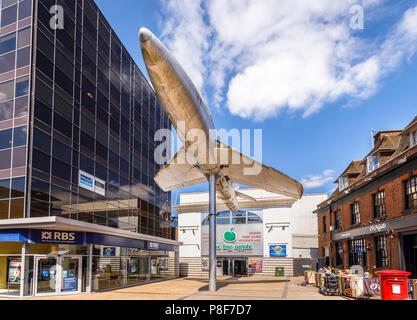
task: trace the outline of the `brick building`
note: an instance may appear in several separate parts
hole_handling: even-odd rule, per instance
[[[319,264],[329,266],[346,268],[355,265],[359,265],[371,271],[383,269],[397,269],[411,271],[413,277],[417,277],[417,116],[405,129],[401,130],[378,132],[374,137],[374,147],[364,159],[359,161],[352,161],[343,173],[337,178],[338,187],[329,199],[319,205],[316,211],[318,218],[319,246]]]

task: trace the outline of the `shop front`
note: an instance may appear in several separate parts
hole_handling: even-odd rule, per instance
[[[399,236],[400,240],[400,245],[401,249],[400,254],[400,262],[403,270],[405,270],[411,273],[411,278],[417,279],[417,229],[412,231],[401,232]]]
[[[263,234],[262,229],[263,225],[260,223],[254,223],[252,224],[221,224],[217,225],[216,243],[217,259],[217,275],[221,276],[225,275],[230,276],[248,276],[249,274],[261,271],[262,262],[258,263],[259,260],[262,261],[263,253]],[[207,225],[202,225],[202,256],[208,256],[209,231]]]
[[[339,262],[343,259],[343,252],[347,251],[343,248],[347,249],[348,258],[346,266],[358,265],[370,270],[398,269],[412,273],[412,278],[417,278],[417,215],[415,214],[394,219],[382,221],[371,225],[335,234],[334,239],[334,247],[336,255],[335,260],[335,265],[340,266],[344,264]]]
[[[178,276],[178,246],[155,242],[96,233],[52,230],[28,229],[0,230],[0,296],[40,296],[85,293],[124,287],[152,281],[173,278]]]

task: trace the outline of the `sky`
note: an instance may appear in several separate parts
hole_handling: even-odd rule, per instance
[[[352,160],[362,160],[372,148],[371,131],[403,129],[417,114],[417,1],[360,0],[317,0],[313,1],[297,0],[126,0],[120,1],[96,0],[97,4],[147,79],[137,35],[141,26],[150,29],[167,47],[182,65],[204,97],[211,111],[216,128],[233,129],[262,129],[262,162],[302,182],[305,193],[332,193],[336,187],[334,182]],[[203,184],[172,192],[172,204],[178,203],[180,193],[206,191],[209,185]]]

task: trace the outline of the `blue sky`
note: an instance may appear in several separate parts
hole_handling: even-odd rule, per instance
[[[96,0],[97,4],[147,78],[137,38],[139,27],[146,27],[163,40],[200,89],[210,108],[217,128],[263,129],[263,162],[304,183],[305,193],[330,192],[337,186],[332,183],[352,160],[361,160],[371,149],[371,131],[402,129],[417,115],[417,47],[417,1],[350,1],[317,0],[310,3],[305,1],[251,0],[234,1],[212,0],[208,1],[188,0],[167,1],[127,0],[120,1]],[[360,4],[364,11],[364,30],[352,29],[349,23],[353,15],[349,11],[354,4]],[[181,189],[180,192],[206,191],[207,184]],[[173,203],[176,199],[177,192],[173,192]]]

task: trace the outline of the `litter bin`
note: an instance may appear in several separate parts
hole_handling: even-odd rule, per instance
[[[385,270],[381,271],[376,271],[380,278],[381,296],[381,300],[404,300],[408,298],[408,286],[407,277],[412,273],[403,271],[395,270]]]
[[[284,267],[276,267],[275,270],[275,276],[278,277],[283,277],[284,275]]]

